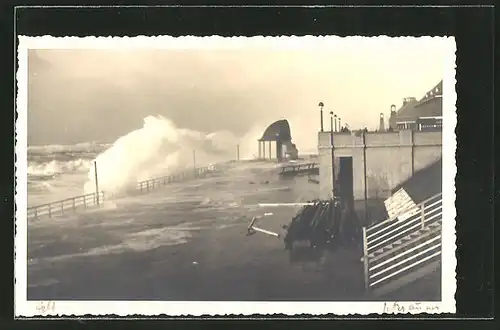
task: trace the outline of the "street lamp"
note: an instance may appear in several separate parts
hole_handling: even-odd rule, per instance
[[[337,115],[336,114],[334,115],[335,121],[335,132],[337,132]]]
[[[320,118],[321,126],[321,132],[325,131],[323,129],[323,109],[324,105],[323,102],[319,102],[318,106],[320,107],[320,112],[321,120]]]
[[[332,193],[333,199],[335,196],[335,170],[334,141],[333,137],[334,129],[334,115],[333,111],[330,111],[331,122],[330,133],[331,152],[332,172]],[[335,120],[335,124],[336,126],[336,122]]]

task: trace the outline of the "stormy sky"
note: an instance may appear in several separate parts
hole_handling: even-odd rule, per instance
[[[291,121],[292,134],[311,134],[314,138],[319,126],[318,102],[325,102],[325,112],[333,110],[352,127],[377,127],[379,113],[384,112],[387,116],[392,102],[399,107],[404,96],[421,97],[443,78],[443,63],[446,49],[439,39],[423,42],[394,39],[390,42],[379,43],[368,41],[357,45],[318,48],[282,49],[275,47],[228,49],[132,49],[119,50],[49,49],[30,50],[28,54],[28,144],[67,144],[90,141],[110,142],[132,130],[142,126],[142,119],[149,115],[162,115],[172,120],[177,126],[207,132],[226,130],[242,135],[253,126],[285,118]]]

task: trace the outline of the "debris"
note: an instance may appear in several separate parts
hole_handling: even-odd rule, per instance
[[[257,219],[257,217],[253,217],[247,229],[247,236],[253,235],[256,232],[261,232],[265,234],[279,238],[280,236],[279,234],[274,232],[263,229],[255,226],[255,223]]]

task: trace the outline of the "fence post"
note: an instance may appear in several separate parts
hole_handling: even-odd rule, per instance
[[[87,195],[84,195],[83,198],[83,203],[85,210],[87,207],[87,202],[86,204],[87,200]]]
[[[369,266],[368,253],[367,238],[366,227],[362,227],[363,241],[363,252],[364,258],[363,256],[364,269],[365,289],[366,290],[368,290],[369,286]]]
[[[64,210],[63,204],[64,206],[64,202],[62,200],[61,202],[61,206],[60,204],[61,208],[61,215],[65,214],[64,213],[64,211],[63,208]]]
[[[50,218],[51,216],[51,204],[48,204],[48,214]]]
[[[99,191],[98,180],[97,163],[98,162],[94,161],[95,175],[95,180],[96,198],[96,204],[99,205]]]
[[[197,151],[193,150],[193,162],[194,174],[196,178],[196,152]]]
[[[72,201],[72,206],[74,212],[76,208],[75,202],[75,198],[73,198]]]
[[[424,229],[425,225],[425,205],[423,202],[420,207],[421,207],[421,229]]]

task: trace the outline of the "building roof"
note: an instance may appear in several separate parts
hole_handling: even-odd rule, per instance
[[[393,194],[403,187],[404,189],[416,204],[418,204],[427,199],[441,192],[442,192],[442,157],[439,160],[420,170],[415,172],[413,176],[393,189],[392,190]]]
[[[442,79],[438,84],[428,91],[424,97],[418,101],[414,100],[414,99],[407,102],[397,111],[396,115],[397,121],[413,121],[420,117],[431,117],[442,116]]]
[[[291,135],[290,128],[289,124],[287,120],[278,120],[272,124],[267,128],[262,136],[258,141],[291,141]]]

